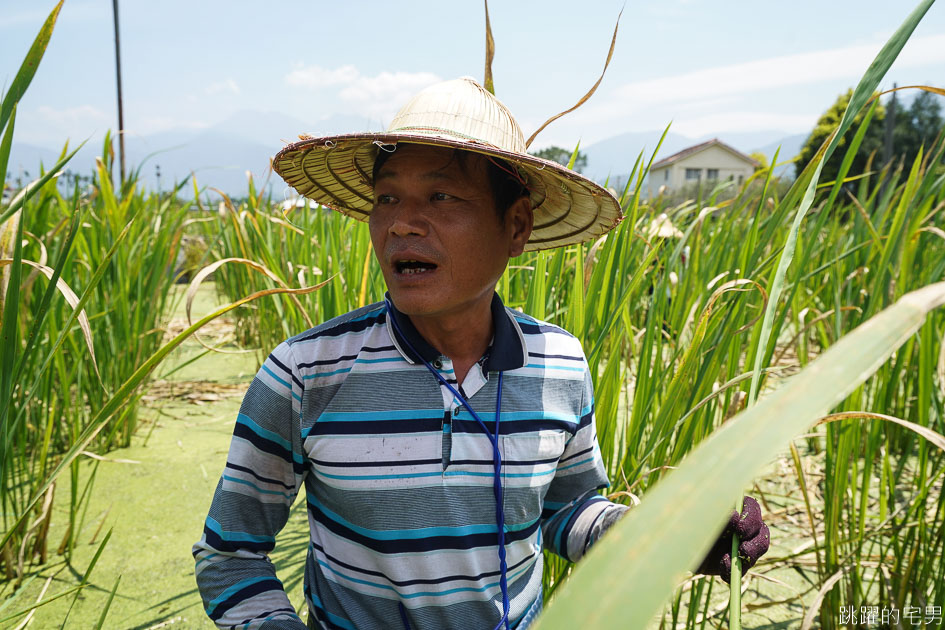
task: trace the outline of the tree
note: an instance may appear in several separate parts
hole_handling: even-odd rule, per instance
[[[850,101],[853,92],[851,88],[845,94],[841,94],[834,103],[820,118],[805,142],[795,162],[796,175],[799,175],[811,160],[826,139],[838,125]],[[870,154],[876,151],[879,157],[883,144],[884,123],[886,111],[882,104],[878,104],[872,119],[849,170],[850,175],[860,174],[865,171]],[[864,107],[854,118],[853,124],[843,136],[829,160],[824,165],[819,179],[823,182],[834,181],[837,176],[847,148],[862,124],[870,107]]]
[[[531,155],[548,160],[553,161],[566,166],[569,162],[572,155],[573,151],[556,146],[553,146],[531,153]],[[574,165],[574,170],[580,174],[587,164],[587,156],[579,150]]]
[[[769,161],[767,155],[760,151],[756,151],[749,154],[749,157],[756,161],[760,166],[756,167],[755,171],[762,170],[769,168]]]
[[[849,176],[864,173],[869,155],[875,150],[873,168],[882,167],[886,117],[890,108],[894,109],[894,122],[892,142],[892,160],[903,159],[907,166],[917,157],[920,146],[927,152],[943,128],[942,106],[939,97],[922,89],[906,109],[893,93],[886,106],[878,105],[871,122],[849,171]],[[820,118],[804,145],[795,163],[796,173],[800,174],[824,141],[838,124],[852,94],[851,90],[841,96]],[[822,170],[821,181],[830,181],[835,179],[849,143],[861,125],[869,108],[865,108],[857,114],[851,127],[843,137],[835,151]]]
[[[904,156],[906,165],[912,164],[917,155],[920,147],[924,147],[926,153],[942,129],[944,123],[941,113],[942,108],[938,98],[935,94],[923,90],[913,99],[909,109],[897,106],[895,114],[895,125],[893,135],[893,154]]]

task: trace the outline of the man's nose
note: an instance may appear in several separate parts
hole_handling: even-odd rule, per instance
[[[426,235],[428,227],[426,218],[420,207],[419,202],[408,200],[403,200],[397,204],[392,216],[389,231],[392,235],[401,236],[422,236]]]

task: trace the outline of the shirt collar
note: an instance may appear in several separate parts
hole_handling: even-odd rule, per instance
[[[507,310],[498,295],[494,293],[490,307],[494,326],[494,335],[493,340],[484,357],[484,371],[505,371],[524,367],[527,362],[527,354],[523,334],[518,324]],[[421,357],[428,362],[432,362],[441,355],[417,330],[408,316],[397,309],[387,292],[384,297],[391,305],[392,314],[403,336],[401,336],[388,320],[387,327],[395,346],[409,363],[419,363]],[[411,346],[416,352],[411,351]]]

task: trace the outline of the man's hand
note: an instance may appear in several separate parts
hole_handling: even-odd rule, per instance
[[[743,498],[741,516],[733,510],[729,521],[724,530],[696,571],[696,573],[708,575],[719,575],[727,584],[731,579],[731,558],[732,534],[737,533],[739,540],[739,556],[743,559],[742,569],[747,572],[768,549],[770,537],[769,529],[763,522],[760,506],[755,499],[747,496]]]

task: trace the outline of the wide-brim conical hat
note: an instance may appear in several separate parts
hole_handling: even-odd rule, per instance
[[[304,139],[285,147],[273,159],[273,169],[301,195],[359,220],[367,221],[373,208],[372,169],[379,150],[390,150],[400,142],[456,148],[502,159],[514,166],[526,182],[534,214],[534,227],[525,250],[549,249],[597,238],[617,225],[622,218],[619,202],[610,192],[593,181],[555,162],[527,154],[523,133],[509,109],[473,79],[461,78],[436,84],[423,90],[401,109],[386,132],[358,133]]]

